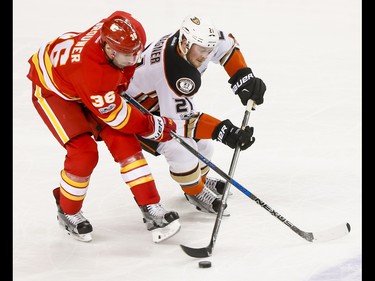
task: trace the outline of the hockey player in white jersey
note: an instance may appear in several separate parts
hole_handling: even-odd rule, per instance
[[[253,75],[252,71],[247,65],[236,40],[232,34],[228,34],[216,29],[212,22],[208,19],[193,15],[186,17],[178,31],[164,36],[147,46],[137,67],[126,93],[134,98],[153,114],[162,115],[173,119],[177,125],[176,133],[184,138],[187,143],[208,159],[212,158],[214,145],[211,140],[216,140],[234,148],[239,144],[242,151],[249,148],[255,140],[253,136],[253,128],[248,126],[243,130],[235,126],[228,119],[223,121],[198,110],[193,97],[198,91],[201,85],[201,77],[210,62],[221,64],[229,76],[229,82],[234,93],[239,96],[244,106],[250,98],[254,101],[256,105],[262,104],[266,87],[263,81]],[[170,175],[181,187],[188,201],[204,212],[217,213],[220,206],[220,199],[226,182],[213,178],[206,177],[210,167],[198,159],[176,141],[172,140],[162,143],[153,142],[139,137],[143,149],[155,155],[163,154],[169,166]]]

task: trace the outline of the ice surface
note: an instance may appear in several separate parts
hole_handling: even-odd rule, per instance
[[[361,0],[319,0],[311,1],[289,0],[176,1],[160,0],[131,1],[15,0],[13,18],[13,281],[137,281],[180,281],[191,280],[220,281],[237,280],[272,281],[361,281],[362,252],[361,129]],[[42,44],[67,31],[82,31],[119,8],[130,12],[143,23],[150,41],[176,30],[184,17],[193,12],[210,16],[218,27],[235,35],[254,74],[264,80],[267,86],[264,104],[251,114],[250,123],[255,129],[256,142],[250,149],[241,152],[234,177],[240,183],[303,231],[320,231],[348,221],[353,229],[346,237],[322,243],[311,243],[302,239],[282,223],[232,186],[233,195],[228,199],[230,217],[223,218],[212,257],[212,268],[199,269],[198,260],[187,256],[179,246],[204,247],[208,245],[216,217],[197,212],[185,199],[179,187],[169,178],[167,165],[163,158],[146,154],[165,206],[180,212],[182,228],[177,235],[160,244],[154,244],[128,188],[121,180],[118,167],[103,144],[99,144],[100,161],[92,176],[83,211],[93,224],[93,242],[85,244],[74,240],[61,232],[56,220],[56,209],[51,190],[57,185],[65,154],[44,125],[31,103],[31,84],[27,79],[28,59]],[[197,96],[202,110],[221,119],[229,118],[240,126],[245,108],[232,93],[227,82],[228,78],[221,66],[211,65],[203,77],[203,84]],[[227,172],[234,151],[215,142],[216,151],[212,162]]]

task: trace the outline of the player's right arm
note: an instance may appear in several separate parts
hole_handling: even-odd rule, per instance
[[[118,71],[108,64],[100,48],[96,48],[94,40],[87,42],[84,48],[88,48],[89,55],[82,50],[80,61],[75,61],[71,59],[75,51],[74,46],[78,39],[76,33],[66,34],[47,44],[41,47],[39,51],[31,57],[29,61],[31,66],[28,76],[35,83],[45,89],[54,93],[63,99],[84,104],[94,115],[113,128],[127,134],[138,134],[157,141],[164,141],[171,138],[168,132],[170,125],[173,128],[174,123],[164,118],[150,115],[150,116],[143,115],[140,111],[126,102],[117,92],[119,82],[123,83],[130,79],[132,72],[127,76]]]
[[[159,141],[166,141],[171,139],[170,132],[171,130],[175,131],[176,126],[172,119],[149,114],[144,114],[120,96],[120,94],[115,91],[110,91],[106,93],[91,95],[82,100],[88,108],[92,112],[101,120],[112,128],[127,134],[136,134],[148,139]]]

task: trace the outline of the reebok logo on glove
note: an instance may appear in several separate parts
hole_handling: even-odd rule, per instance
[[[247,75],[243,77],[236,81],[236,83],[232,85],[232,89],[234,93],[244,84],[252,78],[254,78],[254,77],[253,73],[248,73]]]

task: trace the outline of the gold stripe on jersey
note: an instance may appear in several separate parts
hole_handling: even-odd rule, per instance
[[[195,128],[197,123],[199,119],[199,115],[198,117],[193,117],[185,121],[185,131],[184,136],[188,138],[194,138],[195,136]]]
[[[116,117],[120,111],[121,111],[123,107],[123,102],[121,98],[121,102],[118,107],[111,112],[108,116],[107,118],[101,118],[104,122],[109,123],[113,122],[115,124],[111,124],[115,126]]]
[[[74,201],[82,201],[84,198],[86,194],[89,182],[90,181],[82,182],[77,182],[70,179],[66,174],[65,170],[62,170],[60,174],[61,178],[60,187],[60,192],[67,198]]]
[[[144,159],[140,159],[133,162],[132,163],[121,168],[121,173],[125,173],[130,171],[131,170],[132,170],[141,166],[143,166],[147,164],[146,159],[142,158]]]
[[[131,188],[137,185],[143,184],[154,180],[149,167],[145,158],[141,158],[141,159],[136,160],[125,166],[121,168],[121,175],[123,179],[128,185]]]
[[[42,95],[40,86],[36,86],[35,93],[34,91],[34,96],[37,98],[38,102],[46,115],[63,143],[67,143],[69,140],[69,138],[61,124],[46,100]]]
[[[210,168],[206,165],[203,167],[201,167],[201,175],[202,177],[206,175],[207,175],[207,174],[210,170]]]
[[[187,172],[183,173],[177,173],[170,171],[170,173],[171,177],[183,187],[193,186],[197,184],[199,182],[200,178],[200,173],[199,163],[195,168]]]
[[[186,137],[200,139],[210,139],[212,138],[212,134],[213,132],[216,127],[221,121],[212,116],[205,113],[200,113],[198,117],[194,117],[188,120],[187,121],[185,127],[185,133]]]
[[[48,54],[49,47],[56,39],[46,45],[42,46],[38,51],[38,52],[33,55],[32,60],[34,64],[37,71],[40,82],[42,83],[44,87],[50,91],[52,91],[56,90],[55,86],[56,86],[53,82],[52,84],[53,79],[53,75],[47,76],[46,74],[46,78],[52,78],[47,80],[46,82],[43,72],[47,72],[45,73],[47,74],[51,73],[48,70],[48,64],[51,65],[50,60]]]
[[[60,191],[63,195],[65,197],[73,201],[82,201],[85,197],[85,195],[81,196],[78,196],[72,195],[64,190],[60,185]]]
[[[149,176],[145,176],[137,179],[133,181],[127,182],[126,182],[129,186],[131,188],[137,185],[143,184],[154,180],[153,176],[151,175],[147,175]]]
[[[52,69],[53,64],[52,63],[48,54],[49,48],[50,50],[50,46],[49,44],[46,48],[46,50],[44,52],[44,58],[43,60],[45,64],[47,73],[48,73],[48,77],[50,77],[50,79],[54,86],[57,87],[57,86],[54,82],[53,74]]]
[[[125,103],[121,98],[121,103],[119,107],[112,112],[107,118],[99,118],[101,119],[113,128],[117,130],[119,130],[125,126],[128,122],[130,118],[131,114],[131,106],[127,103]]]
[[[32,61],[38,74],[39,79],[42,84],[45,88],[50,90],[47,86],[43,76],[43,74],[40,68],[39,64],[38,55],[40,51],[40,50],[32,56]]]
[[[65,170],[62,170],[61,173],[61,178],[68,184],[77,188],[85,188],[87,187],[89,183],[88,181],[84,182],[77,182],[70,179],[67,175]]]
[[[54,82],[52,71],[53,66],[48,54],[50,44],[46,46],[42,46],[37,53],[32,56],[32,61],[38,74],[39,80],[43,86],[48,90],[58,95],[62,98],[66,100],[80,100],[80,98],[74,97],[60,91],[56,84]]]

